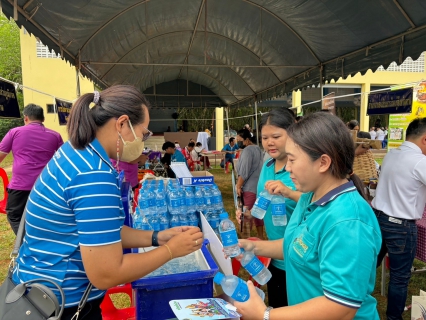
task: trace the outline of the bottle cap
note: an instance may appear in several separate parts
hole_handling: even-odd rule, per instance
[[[216,284],[221,284],[222,279],[223,281],[224,275],[220,272],[218,272],[214,277],[214,279],[213,279]]]
[[[229,216],[227,212],[224,212],[220,213],[219,217],[221,218],[219,219],[227,219]]]

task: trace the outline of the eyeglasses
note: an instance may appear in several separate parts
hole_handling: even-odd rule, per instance
[[[143,127],[147,132],[143,134],[142,139],[142,141],[145,141],[149,139],[153,134],[153,132],[152,132],[148,129],[144,127]]]

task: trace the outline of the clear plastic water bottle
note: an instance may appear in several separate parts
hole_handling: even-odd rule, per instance
[[[141,225],[141,230],[152,230],[149,220],[147,216],[142,214]]]
[[[241,265],[246,269],[256,282],[262,285],[266,284],[272,277],[271,273],[256,256],[252,251],[246,251],[243,249],[241,249],[242,253]]]
[[[285,199],[284,197],[279,195],[280,196],[275,196],[272,198],[270,206],[271,206],[272,221],[274,226],[286,226],[287,224],[287,219],[286,210]]]
[[[154,190],[154,186],[151,184],[149,188],[145,193],[147,195],[148,199],[149,206],[150,210],[150,214],[153,215],[157,212],[156,203],[156,195]]]
[[[181,198],[180,200],[180,195],[174,187],[171,187],[169,194],[169,211],[171,215],[176,215],[180,214],[180,204]]]
[[[217,186],[218,185],[213,185],[212,189],[213,199],[212,197],[213,206],[215,210],[222,210],[223,208],[223,201],[221,193]]]
[[[251,215],[256,218],[261,219],[263,219],[271,201],[273,195],[269,194],[268,190],[263,190],[259,195],[251,211]]]
[[[212,192],[208,186],[205,186],[203,192],[204,190],[204,203],[206,208],[210,208],[214,209],[213,206],[213,196]]]
[[[179,212],[181,215],[184,214],[186,214],[187,210],[186,209],[186,196],[185,192],[183,188],[179,186],[177,189],[177,193],[178,191],[180,201]]]
[[[231,257],[235,257],[241,254],[240,248],[238,244],[238,238],[235,226],[229,218],[228,213],[224,212],[220,214],[219,234],[224,248],[224,252],[227,256]]]
[[[195,198],[196,210],[205,214],[206,214],[206,210],[204,198],[204,194],[203,190],[199,187],[196,187],[195,190]]]
[[[198,217],[195,211],[193,211],[188,213],[188,222],[190,226],[198,226],[199,220],[198,222]]]
[[[185,214],[180,214],[179,216],[180,226],[188,226],[189,224],[188,216],[185,212]]]
[[[152,230],[156,231],[160,231],[160,220],[157,214],[153,214],[155,215],[152,215],[150,221],[149,220]]]
[[[147,159],[145,163],[145,169],[149,170],[150,168],[150,163],[148,159]]]
[[[178,227],[180,226],[180,222],[179,215],[176,214],[172,215],[172,216],[170,220],[170,225],[173,229],[173,227]]]
[[[233,275],[228,275],[226,276],[219,271],[214,278],[214,283],[221,285],[223,292],[233,299],[239,302],[243,302],[247,301],[250,297],[250,295],[247,284],[245,281]],[[265,296],[264,292],[258,288],[255,288],[258,295],[264,300]]]
[[[157,213],[162,214],[168,211],[167,207],[166,198],[163,187],[160,185],[158,189],[157,188],[156,196],[155,200],[156,208]]]
[[[220,217],[221,212],[214,210],[210,216],[210,224],[213,229],[218,235],[219,231],[219,225],[221,220]]]
[[[141,215],[145,216],[149,216],[150,214],[150,209],[148,197],[148,194],[145,190],[144,192],[141,188],[138,198],[138,204],[140,212]]]
[[[193,192],[192,187],[186,187],[185,189],[184,187],[185,195],[185,202],[187,213],[188,214],[194,211],[195,205],[195,196]]]
[[[135,229],[142,230],[141,221],[141,217],[140,212],[138,207],[136,207],[135,212],[133,216],[133,228]]]
[[[160,231],[165,230],[169,228],[169,220],[167,215],[167,211],[165,214],[161,214],[160,219]]]

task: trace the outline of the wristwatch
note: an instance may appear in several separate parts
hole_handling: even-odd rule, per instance
[[[263,320],[269,320],[270,318],[270,310],[271,310],[274,308],[270,306],[268,307],[267,307],[264,313]]]

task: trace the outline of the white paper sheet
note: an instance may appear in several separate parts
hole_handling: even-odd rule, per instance
[[[204,238],[209,240],[210,244],[210,251],[218,265],[220,271],[226,275],[233,275],[232,268],[232,264],[230,258],[225,259],[223,250],[223,246],[221,242],[205,218],[203,214],[200,214],[201,224],[204,236]]]

